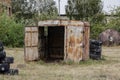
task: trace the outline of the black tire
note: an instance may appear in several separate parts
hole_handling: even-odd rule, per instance
[[[103,45],[102,44],[102,42],[100,41],[94,40],[90,40],[90,44],[93,45],[93,44],[99,46]]]
[[[5,63],[9,63],[8,64],[14,63],[14,58],[12,57],[6,57],[3,62]]]
[[[4,49],[3,44],[0,40],[0,51],[3,51]]]
[[[4,50],[3,46],[0,46],[0,51],[3,51]]]
[[[102,50],[100,49],[90,49],[90,52],[97,52],[101,53]]]
[[[10,65],[6,63],[2,63],[1,65],[0,63],[0,73],[4,73],[9,71],[10,67]]]
[[[90,49],[98,49],[102,47],[100,46],[99,46],[92,44],[94,45],[90,45]]]
[[[5,59],[6,55],[6,52],[4,51],[0,51],[0,63],[1,61],[1,60]]]
[[[90,53],[90,58],[94,60],[98,60],[101,59],[101,55],[91,54]]]

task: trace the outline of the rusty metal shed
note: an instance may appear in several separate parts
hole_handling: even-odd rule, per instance
[[[25,54],[25,60],[28,61],[45,60],[50,60],[61,59],[67,61],[65,60],[70,60],[76,62],[78,62],[82,60],[86,60],[89,59],[89,37],[90,27],[89,23],[80,21],[66,20],[48,20],[44,21],[39,21],[38,26],[29,26],[25,27],[25,46],[24,50]]]

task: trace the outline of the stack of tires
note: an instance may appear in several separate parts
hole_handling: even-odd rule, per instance
[[[96,60],[102,59],[101,58],[102,46],[102,42],[100,41],[94,40],[90,40],[90,58]]]
[[[6,57],[6,51],[5,53],[4,48],[2,42],[0,42],[0,74],[9,74],[13,75],[18,74],[18,70],[16,69],[10,69],[10,63],[11,65],[14,61],[14,58],[12,57]]]

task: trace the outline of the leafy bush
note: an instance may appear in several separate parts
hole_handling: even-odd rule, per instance
[[[112,29],[116,30],[120,32],[120,7],[119,7],[115,9],[114,8],[109,17],[110,18],[105,17],[105,15],[104,14],[100,15],[96,15],[98,16],[94,18],[93,19],[91,23],[91,38],[97,39],[100,33],[107,29]]]
[[[89,22],[91,22],[91,28],[90,26],[91,31],[90,29],[91,32],[90,35],[91,38],[96,39],[97,39],[100,33],[105,30],[106,26],[106,18],[104,13],[99,13],[101,14],[97,14],[92,17]]]
[[[94,39],[98,39],[99,34],[103,31],[105,30],[105,25],[98,23],[97,24],[93,24],[91,25],[91,29],[90,38]]]
[[[10,17],[8,16],[4,13],[2,14],[0,14],[0,39],[4,44],[5,46],[16,47],[22,47],[24,42],[23,39],[24,41],[23,37],[24,39],[24,24],[23,26],[22,22],[17,23],[17,21],[16,23],[14,17]]]

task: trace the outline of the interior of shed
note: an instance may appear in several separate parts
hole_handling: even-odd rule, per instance
[[[39,55],[40,59],[48,61],[63,60],[64,58],[64,35],[65,27],[63,26],[49,26],[45,27],[39,27]]]

